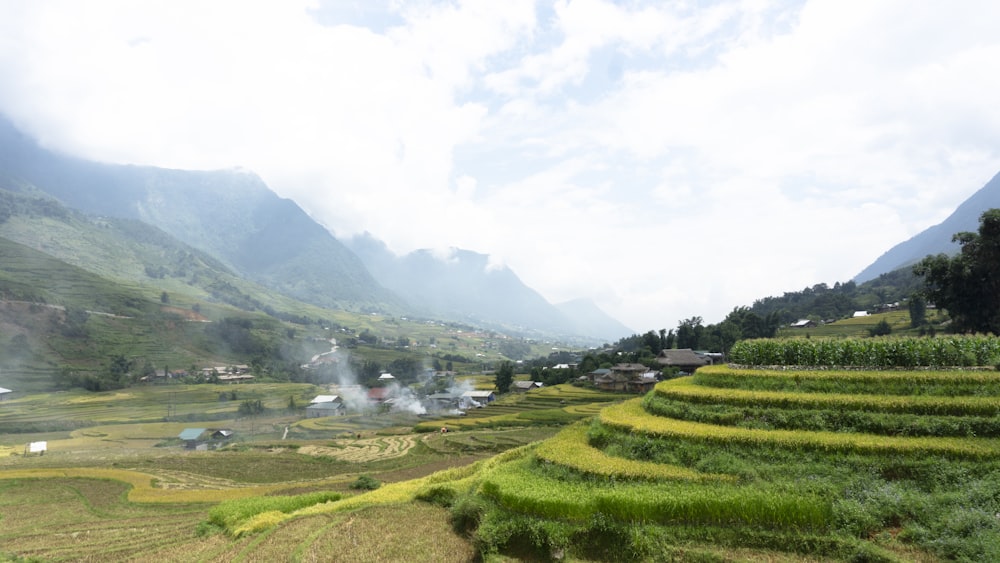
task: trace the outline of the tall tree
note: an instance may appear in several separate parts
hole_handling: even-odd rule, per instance
[[[961,332],[978,332],[1000,334],[1000,209],[990,209],[982,214],[978,233],[961,232],[954,235],[953,240],[961,246],[960,252],[953,257],[942,254],[927,257],[914,267],[914,274],[924,277],[924,292],[930,302],[948,311],[955,330]]]
[[[696,349],[699,345],[699,341],[704,330],[703,321],[702,317],[693,317],[679,322],[676,338],[677,347],[681,349],[689,348],[690,349]]]
[[[926,323],[926,301],[921,293],[915,293],[909,298],[908,306],[910,317],[910,323],[912,328],[918,328]]]
[[[513,365],[509,362],[502,362],[495,373],[495,387],[499,393],[504,393],[508,392],[514,378],[514,370]]]

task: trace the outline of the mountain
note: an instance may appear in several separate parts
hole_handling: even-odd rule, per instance
[[[579,304],[567,306],[564,310],[551,304],[534,290],[525,285],[509,267],[491,262],[488,255],[460,249],[452,249],[446,256],[427,250],[418,250],[397,258],[384,243],[367,233],[344,241],[361,259],[375,278],[383,285],[404,299],[420,312],[445,318],[518,333],[523,335],[573,337],[582,342],[592,343],[596,340],[614,341],[632,332],[591,304],[589,308]]]
[[[96,217],[68,208],[43,192],[21,193],[0,189],[0,236],[102,277],[107,280],[140,288],[150,295],[157,296],[162,292],[185,294],[188,304],[213,302],[224,303],[246,311],[260,310],[272,316],[286,320],[314,319],[324,314],[325,309],[310,306],[249,281],[209,254],[185,244],[154,226],[132,219]]]
[[[156,227],[189,245],[215,257],[246,278],[308,303],[342,310],[398,312],[404,310],[401,300],[376,282],[356,256],[291,200],[279,198],[257,175],[243,171],[183,171],[151,167],[102,164],[65,156],[44,149],[0,118],[0,188],[23,193],[45,192],[71,207],[96,215],[139,220]]]
[[[257,175],[244,171],[190,171],[97,163],[48,151],[0,117],[0,205],[5,196],[10,206],[40,209],[41,216],[54,209],[73,220],[68,223],[47,215],[48,227],[35,230],[23,214],[0,229],[6,236],[89,269],[104,267],[103,275],[143,282],[150,275],[164,277],[166,283],[192,283],[217,299],[248,309],[262,308],[261,296],[241,286],[240,278],[297,300],[330,309],[365,313],[412,314],[535,336],[589,344],[617,339],[632,332],[590,304],[587,311],[579,304],[562,311],[526,285],[506,266],[492,264],[487,255],[460,249],[443,258],[425,249],[398,258],[373,237],[356,237],[346,245],[310,217],[293,201],[278,197]],[[106,240],[85,226],[96,220],[120,236],[129,231],[137,237],[175,239],[161,242],[166,248],[122,248],[120,239]],[[200,276],[183,267],[184,260],[214,261],[210,275]],[[121,252],[120,261],[108,260],[107,252]],[[207,286],[204,277],[226,278]]]
[[[978,232],[979,219],[983,212],[992,208],[1000,208],[1000,172],[983,187],[965,201],[943,222],[927,229],[908,240],[896,245],[863,270],[853,280],[860,283],[876,278],[882,274],[913,265],[928,255],[943,253],[950,254],[957,252],[960,247],[952,241],[953,235],[959,232]]]

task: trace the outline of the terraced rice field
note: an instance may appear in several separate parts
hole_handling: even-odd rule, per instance
[[[660,383],[648,396],[605,407],[594,422],[571,426],[518,458],[478,473],[477,495],[486,505],[476,534],[487,550],[507,551],[528,542],[540,558],[569,552],[578,557],[602,559],[619,552],[641,560],[696,547],[716,555],[746,548],[767,561],[778,552],[792,557],[873,560],[1000,560],[1000,465],[1000,395],[991,382],[1000,379],[995,372],[899,372],[747,370],[713,367],[698,375]]]

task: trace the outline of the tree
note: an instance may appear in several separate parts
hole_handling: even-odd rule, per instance
[[[679,322],[676,338],[677,347],[681,349],[696,349],[704,329],[702,324],[703,320],[701,317],[693,317]]]
[[[885,319],[881,319],[876,326],[868,330],[870,337],[885,336],[891,334],[892,330],[891,325]]]
[[[514,370],[513,365],[509,362],[502,362],[495,373],[495,387],[499,393],[504,393],[508,392],[514,377]]]
[[[912,269],[916,275],[924,278],[924,293],[929,301],[949,312],[954,329],[959,332],[976,332],[1000,334],[1000,209],[990,209],[982,214],[978,233],[962,232],[955,234],[952,240],[961,246],[959,253],[953,257],[943,254],[926,257]]]
[[[126,386],[129,382],[130,374],[133,364],[133,362],[121,354],[111,356],[108,367],[109,376],[114,388],[118,388]]]
[[[160,296],[160,300],[162,304],[169,304],[170,302],[169,296],[167,292],[163,291]]]
[[[247,399],[242,402],[238,408],[239,414],[246,416],[258,415],[264,412],[264,407],[261,399]]]
[[[908,304],[911,328],[918,328],[926,323],[926,301],[922,295],[918,293],[914,293],[910,298]]]

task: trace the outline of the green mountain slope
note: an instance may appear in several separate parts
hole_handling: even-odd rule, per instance
[[[140,220],[156,227],[189,245],[206,252],[226,263],[236,273],[297,299],[325,307],[354,311],[402,311],[402,301],[374,280],[359,259],[290,200],[279,198],[255,175],[241,171],[181,171],[149,167],[106,165],[68,157],[45,150],[13,128],[9,122],[0,119],[0,188],[21,192],[44,191],[67,205],[93,215]]]
[[[997,174],[984,186],[956,208],[954,212],[942,223],[928,228],[908,240],[898,244],[887,251],[874,262],[855,276],[854,281],[861,283],[898,269],[911,266],[928,255],[933,255],[941,253],[954,254],[959,250],[959,245],[951,240],[953,235],[959,232],[974,232],[978,230],[979,219],[982,213],[992,208],[1000,207],[1000,174]]]

